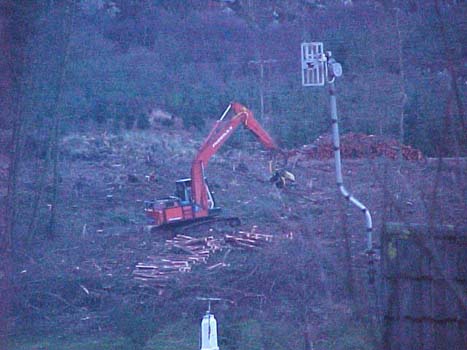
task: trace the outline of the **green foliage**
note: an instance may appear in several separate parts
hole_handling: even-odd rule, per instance
[[[11,350],[27,350],[36,349],[59,350],[125,350],[131,349],[132,345],[129,341],[121,337],[112,337],[108,336],[102,337],[73,337],[52,336],[48,337],[44,337],[35,339],[20,338],[15,340],[10,343],[9,348]]]
[[[147,129],[151,126],[150,125],[147,115],[143,114],[144,113],[139,113],[136,119],[136,125],[138,129]]]
[[[219,336],[219,347],[234,350],[246,349],[253,350],[264,350],[265,348],[263,343],[264,337],[261,323],[255,319],[250,318],[239,321],[240,320],[225,320],[222,325],[222,331]]]
[[[239,324],[239,331],[238,348],[240,349],[261,350],[265,349],[262,343],[262,336],[263,338],[261,326],[259,322],[255,320],[248,320]]]
[[[111,220],[120,225],[127,225],[130,223],[130,219],[128,215],[123,213],[112,213],[109,215]]]
[[[319,341],[316,345],[320,347],[332,350],[372,350],[377,348],[377,344],[375,342],[378,336],[374,329],[370,329],[357,322],[353,324],[346,322],[342,322],[347,320],[337,320],[333,326],[330,326],[327,330],[328,335],[325,340]]]
[[[235,16],[229,19],[213,16],[204,17],[191,10],[202,11],[202,4],[193,4],[192,10],[175,2],[161,1],[147,7],[136,2],[132,6],[119,1],[120,15],[103,19],[105,31],[98,30],[97,24],[80,19],[80,31],[73,32],[67,66],[66,87],[62,90],[62,114],[87,119],[128,129],[136,123],[138,128],[146,128],[148,124],[145,116],[149,108],[158,106],[182,118],[185,127],[202,128],[209,117],[216,115],[231,100],[240,101],[258,114],[260,84],[257,67],[247,64],[258,50],[242,23],[235,21]],[[394,18],[383,14],[376,8],[357,6],[347,8],[334,4],[332,11],[322,13],[308,30],[313,33],[320,28],[319,36],[333,51],[335,57],[344,65],[344,78],[339,80],[339,114],[342,131],[380,133],[398,138],[398,120],[401,106],[398,49]],[[328,105],[326,93],[300,87],[298,70],[291,75],[283,63],[266,67],[264,85],[266,113],[272,121],[273,134],[286,146],[293,147],[312,142],[315,138],[328,130]],[[417,58],[403,63],[407,72],[423,65],[432,67],[441,46],[439,32],[427,29],[439,24],[429,9],[421,8],[409,18],[401,16],[400,21],[404,53]],[[409,89],[408,131],[406,142],[419,146],[428,153],[435,152],[433,144],[422,131],[437,128],[438,111],[425,101],[445,100],[443,91],[432,91],[419,84],[423,92]],[[45,117],[54,97],[53,89],[47,88],[56,85],[57,76],[49,70],[57,64],[50,60],[48,65],[35,65],[32,99],[37,102],[34,114]],[[62,55],[59,41],[50,41],[49,31],[60,32],[60,26],[53,13],[48,13],[46,24],[36,35],[37,46],[32,52],[35,62],[40,62],[51,49]],[[292,26],[277,27],[273,34],[299,46],[299,29]],[[270,51],[274,49],[275,55],[292,58],[287,42],[276,48],[274,42],[265,42],[261,50]],[[462,54],[458,50],[462,35],[450,27],[449,32],[456,57]],[[181,14],[186,19],[173,31],[167,32],[166,28],[179,20]],[[131,12],[143,21],[137,24],[126,15]],[[222,27],[225,32],[234,34],[220,37],[215,27]],[[195,34],[200,42],[199,46],[193,45],[191,32]],[[104,12],[85,13],[89,16],[105,16]],[[460,14],[451,13],[458,27]],[[258,31],[273,32],[267,25]],[[148,32],[148,28],[152,28],[151,33],[142,38],[142,31]],[[122,36],[120,31],[128,31],[128,35]],[[413,22],[416,30],[408,26]],[[429,36],[431,40],[420,40]],[[253,37],[262,33],[252,33]]]
[[[273,320],[269,319],[265,320],[263,319],[261,323],[263,332],[263,345],[265,349],[286,350],[293,348],[299,349],[304,348],[303,343],[302,334],[295,326],[292,322],[281,320]]]
[[[195,322],[188,320],[179,320],[159,330],[157,334],[152,337],[147,343],[143,350],[192,350],[198,348],[198,328]]]
[[[76,8],[74,28],[70,41],[66,39],[64,21],[70,15],[60,1],[55,5],[17,6],[18,23],[25,33],[23,40],[27,51],[23,112],[28,115],[29,126],[45,135],[50,128],[50,118],[58,99],[58,113],[65,118],[62,129],[66,131],[72,129],[82,120],[90,120],[115,129],[148,128],[147,113],[153,107],[162,108],[181,118],[185,127],[203,128],[207,119],[218,114],[232,99],[243,103],[258,114],[261,82],[258,66],[250,62],[260,57],[278,59],[276,63],[264,66],[264,84],[265,113],[272,124],[267,126],[282,145],[293,147],[312,142],[316,137],[328,131],[329,110],[327,97],[323,89],[304,89],[300,84],[299,69],[290,63],[297,61],[296,51],[305,33],[324,42],[344,68],[344,75],[338,83],[338,107],[342,131],[378,133],[397,138],[401,103],[400,84],[405,84],[408,95],[406,143],[418,146],[429,155],[436,152],[442,133],[431,140],[429,131],[439,129],[439,119],[445,112],[447,89],[434,90],[432,81],[446,68],[446,61],[438,53],[444,49],[440,32],[440,23],[431,6],[401,7],[399,14],[405,81],[401,82],[398,52],[399,45],[393,12],[385,13],[381,7],[362,4],[342,6],[340,2],[329,2],[317,17],[312,7],[291,1],[286,6],[295,13],[282,13],[284,9],[275,7],[283,16],[277,26],[271,26],[272,19],[264,14],[273,9],[267,4],[254,6],[247,15],[234,6],[234,14],[227,16],[220,11],[208,9],[203,2],[163,1],[147,2],[116,1],[117,13],[112,15],[106,7],[100,7],[98,2],[87,1]],[[462,42],[465,32],[462,27],[465,6],[444,7],[450,56],[456,64],[462,65]],[[62,87],[60,83],[60,62],[66,55],[66,69]],[[313,16],[311,24],[300,23],[299,17]],[[415,71],[420,72],[416,77],[410,75]],[[261,40],[265,36],[276,40]]]
[[[112,314],[112,319],[117,332],[131,341],[135,350],[143,348],[149,338],[150,339],[157,329],[158,323],[154,315],[146,311],[138,310],[126,305],[122,305],[122,306],[114,310]]]

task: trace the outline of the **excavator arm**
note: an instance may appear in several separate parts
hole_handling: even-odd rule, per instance
[[[222,146],[230,137],[241,124],[253,133],[266,148],[273,151],[279,151],[278,147],[268,133],[265,131],[254,117],[252,112],[240,103],[232,102],[227,108],[204,141],[193,161],[191,170],[192,188],[195,216],[205,216],[209,208],[209,201],[208,194],[205,182],[204,170],[210,159]]]
[[[163,198],[145,202],[145,210],[148,216],[156,226],[186,222],[198,219],[204,219],[215,215],[219,208],[215,206],[214,200],[205,180],[204,171],[210,159],[230,137],[241,124],[253,133],[258,140],[269,150],[276,154],[281,152],[273,140],[254,117],[252,112],[239,103],[231,103],[214,126],[202,144],[192,164],[190,178],[179,179],[176,183],[176,195],[167,198]],[[283,187],[286,181],[294,181],[293,175],[283,170],[270,170],[273,174],[271,180],[278,188]],[[239,218],[229,218],[231,224],[236,223]]]

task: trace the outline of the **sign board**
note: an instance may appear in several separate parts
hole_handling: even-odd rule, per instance
[[[302,86],[322,86],[326,83],[327,71],[326,56],[325,56],[322,42],[313,42],[309,43],[302,43],[301,46],[302,77]]]

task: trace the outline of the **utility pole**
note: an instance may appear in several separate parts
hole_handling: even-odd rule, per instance
[[[260,98],[260,111],[261,121],[265,122],[264,121],[264,77],[265,65],[271,65],[277,63],[277,59],[261,59],[257,60],[252,60],[248,62],[251,64],[256,65],[259,67],[260,73],[260,84],[259,88]]]

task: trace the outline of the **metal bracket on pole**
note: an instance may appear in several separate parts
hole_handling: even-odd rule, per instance
[[[196,297],[197,300],[204,301],[208,301],[208,308],[207,313],[210,313],[211,311],[211,302],[214,301],[219,301],[224,300],[220,298],[208,297]]]
[[[375,278],[374,257],[375,254],[373,249],[372,236],[373,227],[371,214],[367,207],[354,197],[345,187],[343,182],[338,121],[337,113],[336,92],[334,83],[336,78],[342,76],[342,66],[332,56],[331,52],[324,52],[323,43],[319,42],[313,42],[309,43],[302,43],[301,47],[302,55],[302,86],[324,86],[327,81],[329,87],[333,145],[334,151],[336,175],[336,182],[339,189],[344,198],[361,210],[365,217],[367,240],[367,252],[369,259],[369,280],[372,284]]]

